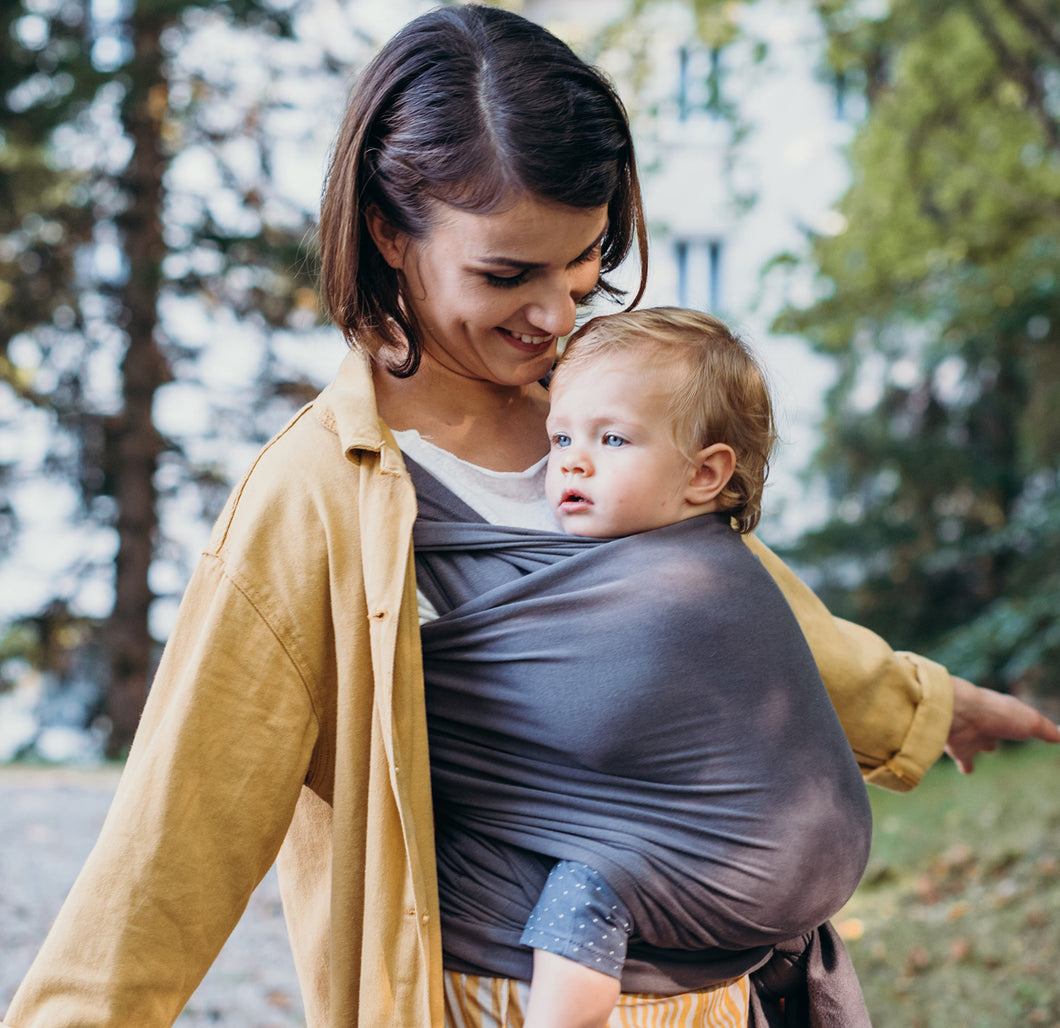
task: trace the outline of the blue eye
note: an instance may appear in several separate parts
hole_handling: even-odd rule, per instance
[[[621,447],[627,442],[624,438],[614,433],[608,433],[603,438],[604,445],[610,447]]]
[[[572,443],[569,435],[562,433],[555,433],[552,437],[552,443],[555,448],[566,448]]]

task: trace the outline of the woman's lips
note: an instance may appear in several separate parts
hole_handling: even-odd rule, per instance
[[[503,328],[499,329],[505,336],[510,345],[522,352],[533,354],[541,354],[550,349],[556,341],[554,336],[537,336],[529,334],[517,333]]]

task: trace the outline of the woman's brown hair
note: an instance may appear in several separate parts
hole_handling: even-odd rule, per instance
[[[623,105],[608,81],[544,28],[513,13],[472,3],[438,9],[413,20],[394,36],[366,68],[352,95],[330,159],[320,217],[321,291],[326,310],[351,344],[360,333],[375,337],[374,346],[408,347],[394,374],[408,376],[418,369],[421,346],[414,317],[401,301],[399,276],[382,258],[369,234],[364,212],[374,206],[394,228],[416,240],[429,234],[435,206],[440,203],[473,213],[497,213],[525,192],[538,199],[581,209],[607,205],[608,224],[601,248],[601,274],[617,269],[637,239],[642,274],[633,305],[643,293],[647,267],[647,238],[630,128]],[[602,277],[595,290],[617,298],[622,292]]]

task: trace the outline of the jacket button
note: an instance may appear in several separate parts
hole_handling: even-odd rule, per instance
[[[382,621],[386,619],[389,613],[385,610],[379,610],[375,611],[370,615],[372,619],[378,621]]]

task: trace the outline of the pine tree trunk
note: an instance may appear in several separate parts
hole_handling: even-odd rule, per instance
[[[153,424],[153,402],[157,389],[170,378],[168,364],[158,342],[158,302],[165,249],[162,232],[163,176],[167,163],[160,132],[166,94],[160,36],[164,22],[156,16],[135,12],[129,19],[135,54],[130,70],[130,86],[121,117],[134,148],[122,181],[128,204],[119,222],[129,274],[121,296],[126,321],[127,349],[121,366],[123,407],[120,416],[114,420],[110,451],[117,509],[118,551],[116,561],[114,606],[105,631],[110,664],[107,710],[111,725],[107,754],[116,758],[127,751],[142,712],[154,664],[154,645],[147,622],[153,597],[148,578],[158,529],[157,498],[154,477],[163,443]]]

